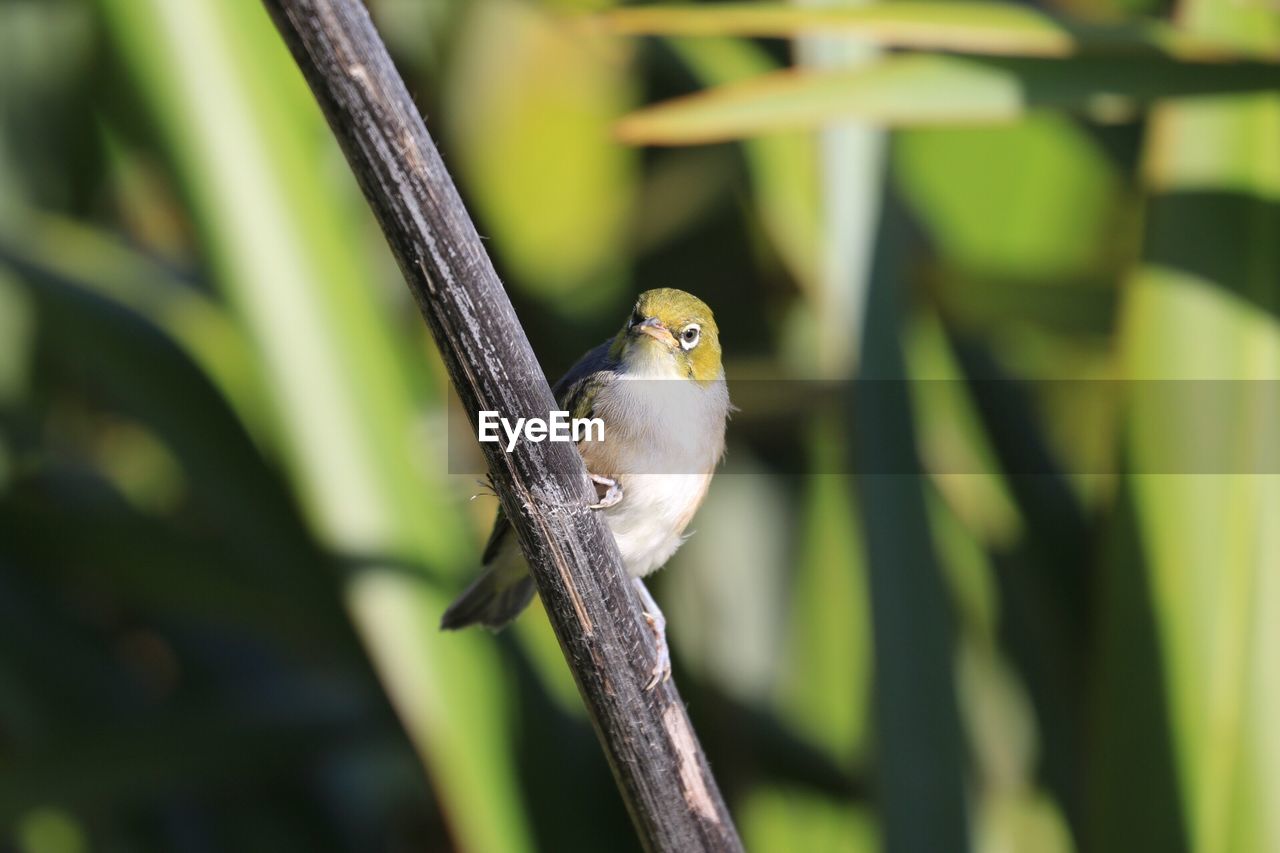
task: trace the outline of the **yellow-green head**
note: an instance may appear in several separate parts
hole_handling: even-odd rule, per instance
[[[672,377],[688,378],[700,382],[712,382],[722,377],[721,350],[716,323],[709,307],[699,299],[681,290],[664,288],[646,291],[640,295],[628,320],[614,341],[610,354],[624,365],[628,372],[657,378]]]

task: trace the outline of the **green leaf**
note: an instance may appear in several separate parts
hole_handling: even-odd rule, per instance
[[[712,6],[649,6],[620,9],[603,16],[606,23],[615,33],[706,36],[759,36],[844,35],[885,46],[1011,56],[1065,57],[1082,53],[1149,54],[1156,52],[1170,56],[1203,61],[1227,61],[1244,57],[1280,59],[1276,52],[1239,48],[1235,41],[1216,41],[1192,36],[1158,20],[1107,26],[1090,26],[1059,20],[1032,8],[1011,3],[931,2],[907,2],[858,6],[838,6],[746,4],[716,4]]]
[[[1123,344],[1132,385],[1128,447],[1139,475],[1133,481],[1139,537],[1145,546],[1151,592],[1169,681],[1167,694],[1193,847],[1199,850],[1270,849],[1280,842],[1280,827],[1258,806],[1280,782],[1280,749],[1249,746],[1270,743],[1271,722],[1280,712],[1280,681],[1264,661],[1277,640],[1276,566],[1280,566],[1280,543],[1274,533],[1274,513],[1280,502],[1278,479],[1233,471],[1266,471],[1259,461],[1271,458],[1280,419],[1275,380],[1280,377],[1280,325],[1276,318],[1276,285],[1280,256],[1273,242],[1255,238],[1280,226],[1280,186],[1266,159],[1231,157],[1234,146],[1262,152],[1280,144],[1280,107],[1272,98],[1252,101],[1181,108],[1160,114],[1150,153],[1161,193],[1153,201],[1146,259],[1127,287]],[[1205,156],[1203,140],[1212,134],[1222,140],[1216,170]],[[1184,471],[1198,459],[1210,462],[1210,469],[1167,476],[1157,472]],[[1241,192],[1248,165],[1254,166],[1254,193]]]
[[[609,125],[637,101],[627,70],[629,52],[623,46],[584,29],[576,19],[553,15],[533,4],[514,0],[483,0],[472,5],[457,46],[444,93],[445,132],[464,185],[475,204],[478,228],[492,239],[500,263],[509,267],[514,282],[580,310],[584,295],[598,305],[625,282],[622,263],[628,252],[627,228],[639,170],[634,152],[609,140]]]
[[[926,227],[944,260],[964,271],[981,276],[1050,283],[1085,279],[1096,274],[1116,223],[1117,183],[1104,153],[1087,132],[1062,115],[1040,115],[1007,127],[909,130],[896,136],[895,169],[901,190]],[[974,296],[967,288],[953,297],[959,309],[981,310],[963,303]],[[1023,300],[1034,301],[1045,288],[1022,286]]]
[[[825,851],[829,853],[867,853],[881,848],[881,840],[872,816],[867,810],[849,807],[845,804],[823,798],[810,791],[774,786],[753,790],[740,808],[740,823],[744,839],[749,849],[766,851],[787,850]]]
[[[1127,535],[1141,544],[1152,622],[1162,642],[1160,668],[1166,675],[1164,700],[1189,848],[1202,851],[1270,850],[1280,845],[1280,821],[1273,806],[1280,783],[1280,746],[1274,721],[1280,717],[1280,680],[1273,660],[1280,638],[1280,542],[1274,521],[1280,504],[1280,478],[1262,475],[1273,454],[1280,417],[1275,381],[1280,377],[1280,249],[1271,237],[1280,225],[1280,172],[1272,154],[1280,144],[1280,101],[1270,96],[1170,105],[1155,112],[1148,130],[1144,172],[1150,194],[1143,261],[1127,283],[1121,349],[1131,389],[1126,449],[1137,473],[1128,484],[1134,506]],[[1273,48],[1280,46],[1280,28],[1272,11],[1219,0],[1195,0],[1180,11],[1191,29]],[[1100,780],[1143,771],[1150,763],[1142,753],[1107,753],[1108,760],[1096,768]],[[1128,816],[1108,811],[1099,848],[1132,835]],[[1156,474],[1180,470],[1208,459],[1200,473]]]
[[[242,334],[225,310],[163,265],[132,250],[119,241],[72,220],[25,210],[12,226],[0,226],[0,263],[26,272],[34,283],[55,280],[59,284],[94,295],[146,319],[185,351],[233,406],[238,416],[264,441],[270,438],[260,380]]]
[[[788,624],[788,658],[794,662],[786,670],[776,689],[779,713],[805,737],[828,750],[834,759],[848,763],[851,757],[867,754],[867,716],[871,679],[870,619],[863,535],[857,517],[858,507],[850,494],[847,477],[817,475],[806,482],[799,549],[794,564]],[[809,442],[813,471],[840,471],[843,463],[836,422],[815,419]]]
[[[432,785],[460,848],[521,851],[530,845],[509,744],[505,689],[493,643],[478,634],[443,636],[436,627],[447,598],[402,565],[427,565],[442,573],[461,572],[472,555],[430,433],[421,428],[426,401],[417,398],[409,353],[413,342],[394,336],[398,325],[368,272],[386,268],[384,247],[376,257],[363,252],[356,236],[369,228],[369,214],[300,74],[261,4],[195,0],[99,0],[115,47],[160,131],[165,151],[190,198],[203,254],[261,363],[282,440],[277,448],[316,537],[335,557],[356,565],[340,591],[387,693],[432,777]]]
[[[845,403],[847,440],[855,466],[860,466],[856,486],[868,570],[874,649],[877,778],[887,850],[964,850],[971,846],[970,822],[965,793],[965,748],[960,721],[954,667],[953,620],[929,518],[912,404],[906,386],[907,372],[901,340],[904,300],[899,284],[903,278],[905,224],[899,215],[885,221],[881,237],[888,245],[884,263],[877,265],[869,291],[856,392],[856,409],[851,393]]]
[[[634,144],[700,144],[817,126],[854,118],[894,126],[934,126],[1008,122],[1037,107],[1089,111],[1100,117],[1124,115],[1134,107],[1160,98],[1267,90],[1280,86],[1280,67],[1267,64],[1198,65],[1157,58],[1113,57],[1058,60],[983,58],[969,56],[893,55],[863,69],[823,72],[780,72],[660,104],[632,113],[616,125],[617,136]]]
[[[776,135],[749,140],[743,148],[761,221],[788,269],[802,286],[817,289],[820,275],[821,233],[817,142],[811,135],[797,133]],[[676,39],[668,39],[668,45],[705,85],[717,86],[752,78],[778,69],[778,63],[756,44],[738,39]]]

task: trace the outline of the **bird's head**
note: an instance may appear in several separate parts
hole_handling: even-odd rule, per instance
[[[699,299],[681,290],[663,288],[646,291],[640,295],[629,318],[615,340],[610,354],[631,374],[656,378],[686,378],[701,382],[711,382],[723,376],[718,330],[711,309]]]

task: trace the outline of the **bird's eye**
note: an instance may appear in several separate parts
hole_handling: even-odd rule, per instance
[[[683,349],[687,350],[691,349],[698,344],[700,337],[700,327],[697,323],[686,326],[681,333],[681,345]]]

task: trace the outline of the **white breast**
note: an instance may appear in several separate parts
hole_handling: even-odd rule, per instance
[[[642,577],[663,566],[683,542],[685,529],[705,494],[711,474],[636,474],[622,476],[623,500],[605,511],[607,521],[613,533],[628,574],[633,577]]]
[[[723,380],[705,386],[686,379],[666,380],[647,378],[639,379],[620,378],[598,394],[593,412],[604,419],[607,450],[593,454],[584,446],[589,469],[618,479],[623,489],[623,500],[604,511],[629,575],[640,578],[663,566],[683,542],[685,529],[705,495],[715,468],[723,452],[725,422],[729,407],[727,389]]]

